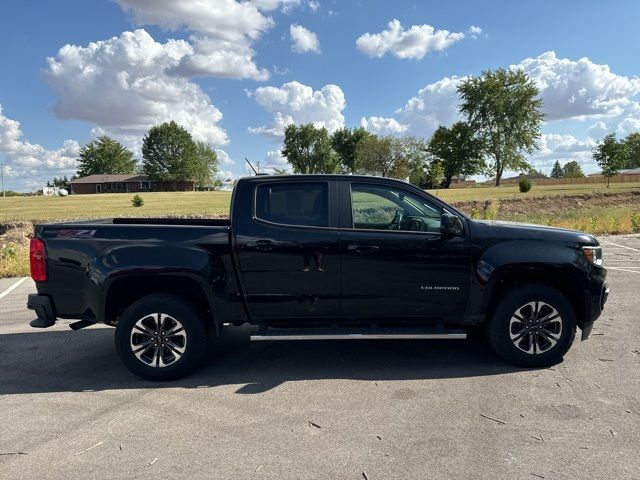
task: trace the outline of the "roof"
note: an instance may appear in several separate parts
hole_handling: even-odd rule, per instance
[[[504,181],[511,180],[519,180],[523,178],[531,180],[542,179],[550,178],[543,174],[536,173],[534,174],[519,174],[519,175],[501,179]]]
[[[148,176],[139,174],[100,174],[98,175],[91,175],[74,179],[68,182],[72,184],[84,184],[116,182],[126,182],[149,181]]]
[[[640,175],[640,167],[636,168],[630,169],[624,169],[619,171],[619,174],[624,175]],[[599,172],[588,175],[590,177],[602,176],[602,172]]]

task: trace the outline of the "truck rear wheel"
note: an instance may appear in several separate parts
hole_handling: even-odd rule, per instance
[[[164,294],[154,294],[142,298],[128,307],[118,321],[115,336],[115,345],[119,358],[130,371],[140,377],[150,380],[173,380],[191,373],[201,361],[206,351],[207,339],[207,331],[202,314],[192,305],[176,296]]]
[[[527,367],[540,367],[552,365],[560,362],[573,343],[576,331],[576,322],[575,313],[571,304],[560,292],[548,286],[537,284],[527,284],[514,287],[506,291],[493,313],[486,326],[487,338],[494,350],[510,364]]]

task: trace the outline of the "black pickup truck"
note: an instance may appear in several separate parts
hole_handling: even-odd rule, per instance
[[[70,325],[75,330],[98,322],[116,327],[115,346],[121,360],[133,373],[148,379],[175,379],[193,370],[205,354],[208,336],[219,332],[223,325],[257,324],[256,339],[464,338],[467,331],[483,324],[490,345],[508,362],[523,366],[543,366],[559,362],[571,346],[578,326],[585,340],[603,309],[608,294],[601,248],[593,236],[580,232],[522,224],[474,220],[435,197],[405,182],[375,177],[330,175],[300,175],[292,176],[256,176],[239,180],[232,196],[230,220],[122,218],[106,220],[38,225],[31,243],[31,271],[39,293],[28,296],[28,307],[38,313],[32,327],[49,328],[58,318],[79,320]]]

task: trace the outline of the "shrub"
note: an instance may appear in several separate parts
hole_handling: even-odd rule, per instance
[[[610,233],[619,233],[620,227],[620,219],[617,217],[612,217],[609,219],[610,223]]]
[[[476,207],[473,207],[470,212],[470,215],[472,219],[479,219],[482,217],[482,213],[480,209]]]
[[[634,233],[640,233],[640,212],[633,212],[631,216],[631,228]]]
[[[143,206],[144,202],[143,198],[138,194],[135,194],[132,199],[131,202],[133,207],[139,207]]]
[[[532,185],[531,181],[525,178],[521,178],[519,181],[519,190],[521,193],[525,193],[531,190],[532,186]]]
[[[489,220],[496,220],[498,216],[499,204],[497,200],[495,201],[491,201],[487,202],[486,207],[484,213],[484,219]]]
[[[0,259],[5,260],[11,259],[15,257],[17,254],[17,245],[12,243],[8,243],[10,244],[0,245]]]
[[[29,275],[29,248],[23,245],[12,243],[0,244],[0,278],[27,276]]]

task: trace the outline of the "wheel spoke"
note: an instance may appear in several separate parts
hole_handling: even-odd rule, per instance
[[[544,317],[545,319],[540,321],[539,326],[543,326],[546,325],[560,321],[560,317],[558,313],[556,311],[556,314],[552,316],[548,316]]]
[[[154,343],[154,339],[150,339],[146,341],[138,344],[136,344],[133,346],[134,350],[134,353],[136,353],[144,349],[145,349]]]
[[[551,348],[556,345],[559,339],[559,335],[552,334],[552,333],[542,329],[538,331],[538,334],[548,342],[549,342],[550,346],[549,348]]]
[[[135,326],[134,324],[134,329],[136,329],[143,333],[144,334],[151,336],[155,335],[153,334],[155,333],[139,321]]]
[[[171,350],[179,356],[181,356],[183,353],[184,355],[185,347],[181,347],[173,342],[168,340],[165,343]]]
[[[153,344],[151,344],[135,352],[134,353],[137,358],[146,364],[150,364],[142,358],[144,354],[148,352],[150,349],[154,348]],[[154,351],[154,355],[155,357],[155,353]]]
[[[173,327],[172,328],[172,329],[164,333],[167,338],[170,337],[175,336],[180,333],[184,330],[182,326],[181,325],[177,325]]]

